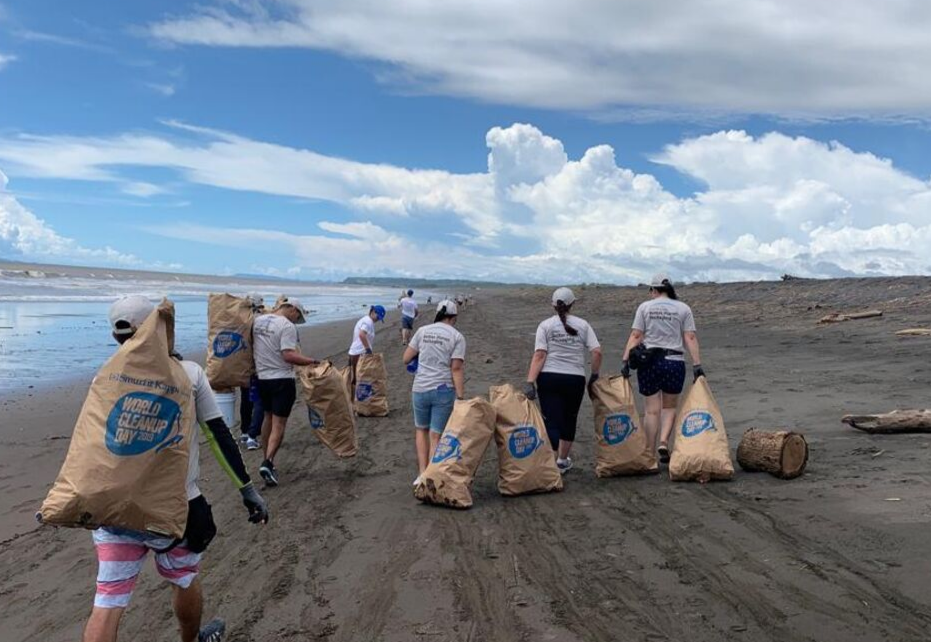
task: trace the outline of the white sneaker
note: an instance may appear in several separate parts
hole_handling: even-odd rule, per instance
[[[571,458],[567,457],[566,459],[557,459],[556,463],[560,473],[564,474],[573,467],[573,463]]]
[[[242,434],[239,439],[239,443],[242,444],[246,444],[247,442],[250,438],[248,434]]]
[[[419,486],[422,482],[422,475],[418,475],[418,477],[414,480],[413,485],[415,487]]]
[[[246,445],[246,449],[250,451],[254,450],[258,450],[260,448],[260,444],[257,440],[247,436]]]

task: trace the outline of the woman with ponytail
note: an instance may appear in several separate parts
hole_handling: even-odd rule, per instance
[[[689,306],[678,300],[673,284],[665,274],[658,274],[653,277],[650,288],[651,299],[638,307],[627,344],[623,353],[622,376],[630,377],[630,352],[642,343],[647,350],[648,360],[637,368],[638,387],[646,402],[644,426],[648,441],[656,449],[659,436],[658,453],[662,463],[669,463],[668,441],[674,424],[678,400],[684,386],[686,369],[683,351],[687,348],[692,359],[694,380],[705,375],[700,363],[700,353],[693,313]]]
[[[579,410],[586,388],[585,370],[587,354],[591,353],[591,375],[588,381],[588,388],[598,379],[602,358],[601,348],[593,329],[585,320],[570,314],[575,298],[570,288],[562,287],[553,292],[552,301],[556,314],[539,324],[536,333],[535,351],[530,366],[524,391],[529,400],[539,397],[540,406],[552,448],[557,455],[557,466],[563,474],[573,466],[569,455],[575,436]]]

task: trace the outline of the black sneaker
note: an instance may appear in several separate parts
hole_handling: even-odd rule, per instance
[[[214,619],[201,629],[198,636],[198,642],[222,642],[225,632],[225,622],[221,619],[217,618]]]
[[[660,463],[667,464],[670,462],[670,455],[668,447],[665,445],[660,445],[658,449],[659,459]]]
[[[268,486],[276,486],[279,484],[276,472],[273,464],[271,461],[265,460],[260,467],[259,470],[260,475]]]

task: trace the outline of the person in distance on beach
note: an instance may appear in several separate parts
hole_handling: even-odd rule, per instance
[[[260,447],[259,438],[264,415],[258,395],[257,378],[253,375],[249,386],[240,388],[240,428],[241,432],[240,443],[246,446],[247,450],[256,450]],[[253,293],[244,297],[252,303],[252,308],[255,315],[263,314],[265,310],[263,297],[259,294]]]
[[[678,398],[684,386],[685,372],[684,348],[688,349],[692,359],[694,379],[704,376],[693,314],[689,306],[678,300],[673,284],[665,274],[656,274],[650,284],[650,300],[641,304],[637,309],[629,338],[623,354],[622,375],[630,378],[630,352],[642,344],[647,350],[648,361],[637,368],[638,391],[645,397],[645,410],[644,427],[649,443],[656,449],[659,436],[658,453],[662,463],[669,463],[669,450],[668,443],[675,420]]]
[[[399,300],[398,307],[401,311],[401,333],[402,345],[408,345],[414,325],[415,320],[419,314],[419,309],[416,300],[413,298],[414,290],[406,290],[406,296]]]
[[[199,440],[191,440],[186,490],[189,504],[186,530],[181,541],[126,529],[102,527],[92,532],[99,563],[95,604],[84,631],[83,642],[116,642],[122,616],[128,604],[149,550],[154,552],[158,573],[172,584],[172,602],[179,625],[182,642],[219,642],[225,630],[223,620],[215,619],[201,629],[202,607],[202,592],[198,575],[202,554],[216,533],[210,506],[198,488],[199,466]],[[181,360],[181,364],[193,385],[192,393],[197,421],[216,447],[211,449],[220,460],[221,466],[238,487],[252,523],[268,523],[267,505],[253,486],[234,440],[223,419],[203,369],[194,362]],[[109,318],[114,338],[120,345],[129,340],[156,307],[145,297],[134,295],[121,298],[110,307]]]
[[[269,486],[278,486],[279,480],[274,464],[275,457],[283,442],[287,422],[296,399],[296,388],[294,366],[317,365],[317,361],[301,354],[296,325],[304,323],[307,312],[297,298],[280,297],[285,300],[271,313],[258,316],[253,323],[253,349],[260,400],[264,413],[261,435],[261,442],[264,448],[264,459],[259,469],[259,473]]]
[[[551,445],[557,456],[557,465],[561,473],[567,472],[572,466],[570,451],[575,438],[579,410],[586,390],[585,376],[587,355],[591,353],[591,372],[587,386],[589,390],[598,378],[602,361],[602,351],[594,331],[585,320],[570,314],[575,298],[571,289],[562,286],[552,294],[552,303],[556,314],[540,323],[536,331],[535,350],[530,365],[524,390],[525,395],[532,400],[538,398]]]
[[[367,314],[358,320],[354,328],[352,342],[348,351],[351,379],[353,390],[356,384],[356,367],[362,354],[372,354],[375,336],[375,321],[385,322],[386,310],[382,305],[373,305]]]
[[[452,412],[455,401],[464,397],[466,339],[455,327],[458,311],[456,304],[446,298],[437,305],[434,323],[418,329],[402,357],[405,365],[417,358],[419,362],[413,384],[412,394],[415,428],[415,443],[419,473],[413,484],[418,485]]]

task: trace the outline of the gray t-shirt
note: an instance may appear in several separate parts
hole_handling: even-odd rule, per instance
[[[547,372],[585,376],[585,370],[587,354],[601,346],[594,331],[586,321],[573,315],[567,315],[567,324],[578,331],[576,337],[567,333],[558,315],[554,315],[540,323],[536,331],[535,350],[544,350],[548,353],[541,372]]]
[[[254,358],[257,376],[261,380],[289,378],[294,378],[294,370],[292,365],[283,359],[282,350],[297,350],[299,345],[296,326],[285,317],[275,314],[265,314],[256,318],[253,325],[253,342]]]
[[[662,348],[684,352],[683,333],[696,331],[693,314],[689,306],[680,301],[661,297],[643,303],[638,307],[632,328],[644,332],[644,344],[649,348]],[[684,360],[683,356],[670,355],[666,359],[675,360]]]
[[[409,346],[418,351],[418,368],[413,385],[413,392],[428,392],[443,386],[453,387],[451,359],[465,359],[466,341],[463,335],[451,325],[440,322],[424,326],[416,331]]]

